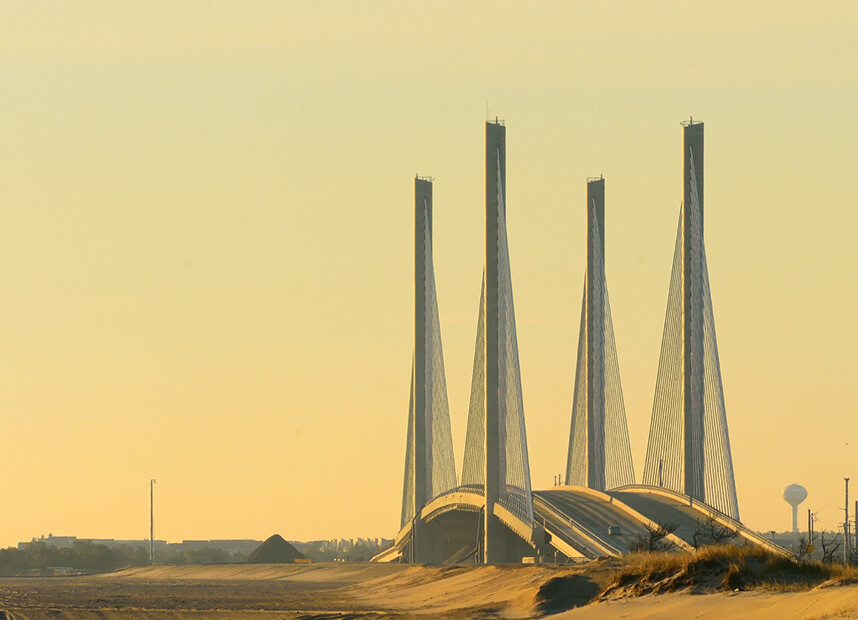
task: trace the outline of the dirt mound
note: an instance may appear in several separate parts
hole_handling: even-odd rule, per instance
[[[297,559],[304,559],[304,556],[293,546],[279,535],[275,534],[267,539],[248,556],[247,563],[292,563]]]

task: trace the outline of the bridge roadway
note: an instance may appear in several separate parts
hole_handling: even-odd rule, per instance
[[[701,502],[680,493],[657,487],[642,485],[630,485],[606,492],[580,487],[556,487],[550,490],[534,492],[534,510],[537,523],[543,524],[551,545],[563,552],[556,538],[574,547],[585,557],[613,556],[628,553],[641,536],[648,536],[648,529],[668,524],[676,526],[674,532],[665,538],[678,549],[693,550],[695,534],[700,532],[700,524],[712,519],[717,525],[735,531],[740,541],[762,546],[780,554],[787,554],[787,551],[736,521]]]
[[[532,547],[535,555],[553,556],[577,559],[617,556],[627,553],[640,538],[648,535],[648,529],[669,523],[677,526],[675,531],[665,539],[677,549],[693,550],[695,532],[699,531],[699,524],[710,519],[737,532],[737,539],[768,548],[776,553],[789,554],[786,550],[705,504],[680,493],[657,487],[642,485],[630,485],[606,492],[575,486],[560,486],[534,493],[534,524],[525,524],[503,509],[499,516],[502,522]],[[435,499],[421,511],[422,518],[428,521],[452,510],[479,510],[484,502],[481,494],[460,490]],[[376,556],[376,561],[397,561],[410,538],[410,523],[398,535],[394,547]]]
[[[594,493],[569,491],[559,488],[552,490],[534,492],[534,512],[536,522],[542,524],[548,536],[548,543],[569,557],[570,554],[558,544],[561,540],[568,544],[583,557],[617,556],[630,551],[630,546],[636,538],[647,533],[643,523],[629,515],[612,502],[610,497]]]

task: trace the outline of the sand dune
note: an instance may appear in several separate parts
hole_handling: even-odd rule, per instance
[[[858,617],[858,585],[820,587],[803,592],[781,593],[760,591],[706,594],[677,593],[590,603],[611,578],[615,566],[609,560],[577,567],[547,566],[453,566],[447,567],[365,564],[162,566],[130,569],[105,575],[69,578],[0,579],[0,610],[16,620],[64,619],[221,620],[228,618],[267,620],[274,617],[289,620],[368,618],[436,617],[453,618],[525,618],[543,616],[560,619],[629,620],[680,618],[808,620]]]
[[[804,592],[782,593],[757,591],[698,595],[679,593],[651,596],[594,604],[555,615],[550,618],[558,620],[605,620],[619,618],[627,620],[672,620],[688,618],[719,620],[789,620],[858,619],[858,585],[814,589]]]

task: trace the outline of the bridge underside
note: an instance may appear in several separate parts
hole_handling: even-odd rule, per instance
[[[671,524],[677,528],[663,540],[672,549],[690,551],[701,542],[702,525],[709,523],[733,530],[737,533],[735,540],[765,547],[777,553],[786,554],[785,550],[722,513],[686,495],[662,488],[643,485],[629,485],[606,492],[575,486],[563,486],[533,493],[534,507],[534,523],[526,523],[501,508],[495,512],[504,526],[507,562],[521,562],[523,557],[541,557],[551,561],[580,560],[622,555],[629,552],[656,527]],[[439,497],[423,508],[418,518],[406,525],[397,536],[394,545],[373,559],[382,562],[411,561],[415,556],[420,563],[476,563],[481,557],[483,496],[460,490]]]
[[[407,523],[398,534],[392,547],[377,555],[373,560],[382,562],[457,563],[478,563],[482,562],[484,538],[483,525],[484,496],[469,490],[460,489],[436,498],[421,510],[418,516]],[[498,503],[495,507],[495,514],[504,527],[502,532],[503,562],[518,563],[525,557],[536,557],[544,554],[544,531],[540,526],[524,522]]]

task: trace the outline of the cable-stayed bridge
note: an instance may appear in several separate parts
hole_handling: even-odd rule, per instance
[[[376,561],[505,563],[521,561],[522,557],[586,558],[624,554],[650,529],[669,522],[677,527],[666,539],[677,549],[692,549],[701,523],[708,520],[733,530],[746,541],[784,551],[740,524],[731,457],[703,238],[703,123],[683,123],[683,197],[642,486],[634,484],[634,473],[605,274],[605,179],[587,179],[587,254],[565,484],[546,491],[532,491],[531,487],[506,222],[506,129],[502,122],[486,122],[485,252],[463,468],[458,481],[453,454],[432,253],[432,180],[415,178],[415,330],[400,531],[393,547],[375,557]]]
[[[634,483],[633,463],[621,387],[618,360],[605,275],[604,247],[605,215],[605,180],[600,178],[587,181],[587,259],[579,336],[570,436],[565,479],[565,484],[584,486],[602,491]]]

